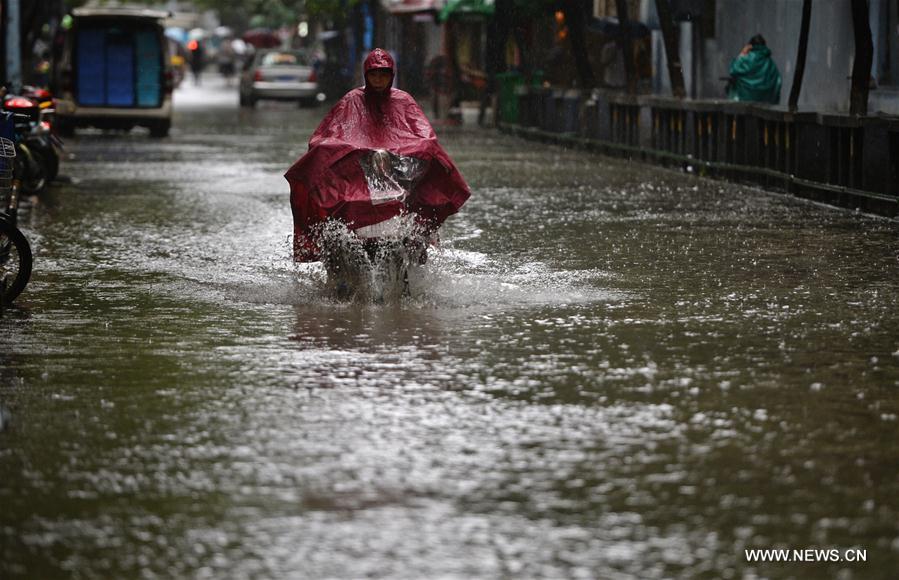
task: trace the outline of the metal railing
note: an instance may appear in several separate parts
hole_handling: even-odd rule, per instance
[[[595,90],[590,92],[521,86],[517,88],[518,122],[500,122],[500,128],[535,138],[668,165],[693,167],[698,173],[751,183],[828,203],[892,217],[899,217],[899,118],[875,115],[866,117],[810,112],[792,112],[777,107],[722,100],[682,100],[652,96],[633,97],[610,91]]]

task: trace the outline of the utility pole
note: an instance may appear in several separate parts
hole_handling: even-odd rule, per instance
[[[683,73],[679,50],[679,41],[672,17],[671,8],[668,0],[656,0],[656,6],[664,43],[667,64],[673,97],[684,99],[686,93]]]
[[[866,0],[851,0],[853,26],[855,39],[855,58],[853,63],[850,96],[850,115],[867,115],[868,96],[871,68],[873,57],[873,47],[871,31],[869,21],[869,12]]]
[[[19,0],[7,0],[7,28],[5,36],[6,38],[6,70],[8,87],[11,93],[17,93],[21,90],[22,82],[21,50],[20,45],[20,5]]]
[[[628,5],[626,0],[616,0],[616,9],[618,18],[620,35],[619,45],[623,56],[626,75],[627,89],[627,94],[634,95],[637,93],[637,75],[636,64],[634,60],[633,44],[631,34],[631,27],[628,12]]]
[[[808,42],[811,13],[811,0],[803,0],[802,15],[797,59],[794,77],[788,102],[788,110],[792,112],[796,112],[805,68]]]
[[[565,22],[568,29],[569,38],[581,88],[590,89],[594,87],[595,80],[592,68],[589,61],[587,50],[586,25],[588,17],[587,3],[583,0],[564,0],[561,4],[565,17]]]

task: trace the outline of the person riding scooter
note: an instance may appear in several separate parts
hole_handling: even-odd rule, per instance
[[[308,150],[285,174],[291,190],[290,200],[294,224],[294,259],[299,262],[322,260],[322,231],[325,224],[337,221],[363,240],[370,255],[389,224],[398,219],[411,218],[421,239],[431,236],[448,216],[458,211],[470,195],[469,187],[438,141],[433,128],[412,96],[393,86],[395,68],[393,58],[383,49],[374,49],[363,63],[365,82],[363,87],[350,90],[327,114],[311,137]]]

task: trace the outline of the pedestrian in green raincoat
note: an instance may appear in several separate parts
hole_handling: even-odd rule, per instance
[[[780,73],[775,63],[771,57],[771,52],[762,36],[755,35],[732,62],[729,69],[730,79],[727,90],[728,98],[740,101],[752,101],[776,104],[780,102],[780,97],[782,81]]]

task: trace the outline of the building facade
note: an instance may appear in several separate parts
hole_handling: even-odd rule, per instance
[[[681,53],[689,96],[707,99],[724,98],[724,82],[731,60],[754,34],[764,35],[783,78],[781,105],[785,105],[793,85],[802,17],[802,2],[798,0],[720,0],[709,2],[671,0],[681,34],[687,33],[689,40],[681,39]],[[851,79],[855,53],[851,0],[813,1],[804,75],[798,105],[799,110],[840,113],[848,111]],[[869,113],[899,115],[899,4],[889,0],[869,0],[869,22],[874,48],[869,97]],[[663,50],[652,0],[642,0],[643,13],[654,27],[654,34],[660,39],[653,43],[655,75],[665,77],[656,83],[657,92],[665,93],[668,89]]]

